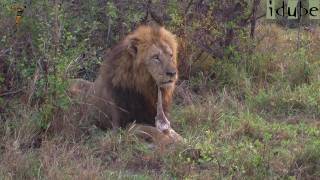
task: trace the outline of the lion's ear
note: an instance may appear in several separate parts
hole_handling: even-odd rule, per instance
[[[132,56],[136,56],[138,52],[138,48],[139,40],[138,38],[130,38],[129,41],[128,47],[128,51]]]

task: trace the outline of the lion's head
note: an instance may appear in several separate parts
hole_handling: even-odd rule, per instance
[[[177,79],[178,75],[177,64],[177,43],[174,35],[162,27],[157,27],[143,26],[138,28],[135,32],[127,37],[126,40],[128,44],[128,50],[131,55],[134,56],[135,62],[133,63],[136,68],[144,68],[148,72],[159,87],[166,88],[173,88]]]

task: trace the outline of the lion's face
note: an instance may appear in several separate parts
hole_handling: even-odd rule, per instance
[[[134,60],[133,65],[134,68],[142,70],[140,75],[142,75],[145,77],[138,77],[140,80],[144,78],[148,78],[152,77],[159,87],[166,88],[173,88],[177,80],[178,75],[177,64],[177,44],[175,36],[171,33],[162,27],[158,28],[142,27],[136,31],[132,34],[127,37],[124,43],[127,45],[127,50],[130,55]],[[146,77],[145,71],[151,76]]]
[[[151,75],[156,82],[158,86],[162,87],[163,88],[170,88],[174,87],[175,83],[177,80],[177,68],[175,60],[175,55],[173,55],[172,49],[167,45],[164,43],[162,44],[154,44],[149,47],[145,55],[145,60],[144,58],[143,62],[147,70]]]

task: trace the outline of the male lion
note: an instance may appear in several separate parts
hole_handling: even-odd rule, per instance
[[[174,35],[162,27],[141,26],[135,31],[129,35],[109,53],[106,57],[95,82],[94,82],[92,95],[95,97],[93,103],[100,111],[98,120],[100,127],[104,128],[111,125],[114,128],[123,127],[133,122],[145,124],[154,125],[157,112],[157,90],[158,86],[161,88],[163,100],[163,108],[166,115],[168,114],[168,108],[171,103],[172,95],[177,79],[177,42]],[[166,128],[170,127],[169,123]]]
[[[103,129],[110,128],[116,129],[120,127],[124,127],[131,123],[136,122],[137,124],[156,125],[156,128],[162,132],[170,129],[170,123],[165,116],[168,116],[168,109],[171,103],[173,93],[178,74],[177,65],[177,42],[175,36],[163,27],[149,26],[141,26],[110,51],[105,57],[97,78],[93,83],[77,80],[72,84],[70,89],[72,96],[76,95],[80,96],[83,105],[80,109],[81,116],[90,115],[84,121],[90,120],[94,119],[97,126]],[[157,114],[157,108],[158,88],[161,90],[162,108],[165,115],[155,122]]]

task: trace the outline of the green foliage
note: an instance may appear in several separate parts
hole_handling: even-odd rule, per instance
[[[266,113],[270,113],[289,115],[296,115],[300,113],[308,114],[316,116],[319,116],[320,111],[319,106],[319,81],[310,85],[303,85],[295,89],[288,87],[280,91],[274,88],[270,89],[267,93],[265,90],[261,90],[256,96],[247,101],[252,102],[252,107],[260,111],[264,111]]]
[[[250,37],[250,24],[252,0],[212,1],[152,1],[150,5],[147,0],[139,1],[112,0],[108,1],[64,1],[60,4],[55,4],[56,1],[32,1],[24,11],[21,24],[16,27],[15,22],[16,11],[9,8],[14,2],[10,0],[0,1],[0,95],[8,93],[0,99],[0,179],[30,179],[47,177],[49,179],[102,179],[264,179],[319,178],[319,141],[320,133],[318,120],[320,116],[319,47],[319,27],[306,31],[302,28],[289,30],[267,23],[262,19],[258,22],[254,39]],[[183,99],[174,103],[171,119],[173,126],[185,139],[185,146],[169,149],[162,154],[157,152],[125,130],[118,132],[106,132],[94,127],[88,130],[88,136],[83,137],[80,142],[60,141],[61,137],[52,138],[46,133],[51,121],[61,115],[58,111],[68,109],[70,102],[67,93],[69,79],[82,78],[93,81],[96,77],[105,50],[111,48],[139,25],[155,20],[150,15],[146,17],[148,6],[150,11],[157,14],[170,31],[176,34],[179,42],[179,64],[181,80],[177,86],[176,98]],[[263,14],[264,5],[260,5],[258,15]],[[43,140],[42,144],[36,141],[38,137]],[[21,4],[29,2],[16,1]]]
[[[307,143],[304,150],[297,156],[292,165],[292,170],[291,170],[293,174],[296,173],[294,169],[298,166],[300,167],[304,167],[304,168],[300,173],[300,174],[305,176],[308,175],[316,177],[319,177],[320,175],[320,166],[319,162],[320,154],[318,149],[320,148],[320,141],[317,139],[315,139]]]
[[[42,179],[41,168],[41,164],[39,160],[38,158],[37,160],[36,154],[32,153],[27,153],[27,155],[23,158],[22,158],[20,162],[16,162],[20,164],[20,166],[16,168],[18,169],[10,169],[7,171],[3,171],[3,169],[0,170],[0,178],[9,177],[16,179],[31,179],[36,177],[40,179],[41,177]],[[10,175],[10,176],[7,175],[11,174]]]
[[[272,122],[267,121],[255,113],[246,112],[237,114],[233,113],[228,110],[217,120],[217,127],[214,131],[209,125],[212,119],[206,119],[195,128],[193,124],[195,120],[191,121],[189,113],[182,113],[179,111],[188,111],[185,109],[179,109],[174,113],[179,113],[179,118],[187,119],[183,126],[190,126],[194,128],[182,131],[186,133],[184,136],[191,147],[197,148],[201,153],[200,157],[196,160],[189,157],[179,156],[182,158],[178,162],[166,161],[166,163],[184,164],[187,166],[195,168],[195,161],[201,167],[210,169],[209,177],[229,177],[236,176],[246,178],[257,178],[262,179],[270,177],[285,178],[292,177],[291,171],[295,171],[300,167],[310,167],[304,174],[312,174],[307,172],[316,172],[317,164],[315,146],[311,146],[307,144],[305,146],[301,144],[307,137],[313,145],[318,143],[312,139],[319,136],[320,129],[304,123],[290,125],[286,123]],[[193,109],[193,113],[200,113],[193,117],[198,117],[204,114],[201,110],[200,105],[197,111]],[[174,174],[182,176],[179,169],[173,169]],[[183,175],[188,175],[193,174],[186,170]],[[204,106],[211,101],[206,101],[201,103]],[[201,171],[203,176],[207,175],[205,171]],[[300,162],[298,166],[294,166],[296,162]],[[300,157],[300,149],[303,153]],[[309,152],[308,156],[304,157],[307,153]],[[314,157],[309,159],[309,156]],[[319,175],[313,174],[316,177]]]

